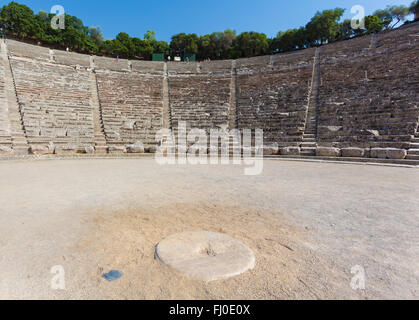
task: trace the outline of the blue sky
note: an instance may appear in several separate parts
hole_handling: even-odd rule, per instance
[[[156,31],[157,39],[169,41],[172,35],[182,32],[189,33],[196,33],[200,35],[217,31],[222,31],[228,28],[241,32],[248,31],[264,32],[269,37],[275,36],[278,31],[305,25],[317,11],[338,7],[347,8],[346,17],[351,17],[350,8],[355,5],[363,5],[368,15],[379,8],[384,8],[388,5],[408,5],[414,0],[348,0],[293,0],[289,1],[273,0],[179,0],[113,0],[17,0],[17,2],[28,5],[37,13],[40,10],[50,11],[52,5],[60,5],[64,6],[66,13],[80,17],[87,26],[101,26],[104,34],[105,38],[114,38],[118,32],[126,32],[132,36],[142,37],[148,29]],[[11,1],[0,0],[1,7]]]

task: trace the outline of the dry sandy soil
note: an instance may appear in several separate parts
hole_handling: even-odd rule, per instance
[[[43,299],[378,299],[419,299],[419,169],[413,168],[367,165],[265,160],[263,174],[259,176],[244,176],[242,166],[160,166],[152,159],[88,159],[82,160],[20,161],[0,163],[0,299]],[[221,232],[240,240],[255,252],[256,268],[244,274],[227,280],[206,283],[187,279],[154,259],[154,247],[161,239],[178,232],[201,230]],[[52,290],[50,269],[58,264],[64,267],[66,290]],[[365,290],[352,290],[351,285],[351,268],[356,265],[363,266],[366,278]],[[122,271],[124,276],[116,282],[108,282],[100,276],[113,268]]]

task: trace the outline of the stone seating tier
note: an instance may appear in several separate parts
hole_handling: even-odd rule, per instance
[[[208,130],[214,128],[227,128],[229,120],[230,98],[230,91],[231,77],[227,76],[212,77],[202,76],[195,76],[193,77],[169,77],[169,96],[172,127],[177,128],[179,121],[186,121],[188,128],[196,128]]]
[[[155,133],[162,128],[163,100],[162,101],[163,81],[162,76],[147,76],[135,73],[105,72],[97,71],[99,101],[101,106],[104,129],[108,144],[125,145],[132,144],[138,141],[147,144],[155,145]]]
[[[271,143],[302,141],[304,130],[307,107],[309,84],[312,72],[312,68],[308,67],[302,67],[295,69],[244,75],[238,75],[237,111],[238,125],[239,129],[249,128],[250,129],[262,128],[264,131],[264,138],[266,142]]]
[[[69,147],[89,146],[93,144],[92,109],[90,105],[90,92],[89,73],[60,65],[48,64],[12,58],[11,63],[15,81],[16,89],[22,114],[27,137],[30,144],[40,144],[47,145],[51,142],[58,145],[65,145]]]

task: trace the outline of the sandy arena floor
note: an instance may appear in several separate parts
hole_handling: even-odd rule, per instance
[[[413,168],[366,165],[265,160],[263,175],[245,177],[242,166],[160,166],[152,159],[91,159],[87,160],[61,160],[0,162],[0,299],[20,298],[55,299],[340,299],[419,298],[419,169]],[[207,283],[188,279],[154,260],[154,247],[163,238],[177,232],[201,230],[221,232],[240,240],[255,252],[256,268],[244,274],[227,280]],[[351,268],[357,264],[365,269],[366,289],[356,291],[351,288]],[[53,290],[51,268],[57,265],[64,267],[66,290]],[[108,282],[100,276],[111,269],[121,270],[124,276],[116,282]]]

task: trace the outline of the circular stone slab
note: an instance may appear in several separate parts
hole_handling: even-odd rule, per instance
[[[232,238],[224,234],[200,231],[202,232],[186,232],[173,235],[161,241],[156,247],[156,257],[164,263],[180,272],[189,278],[207,281],[211,281],[229,278],[243,273],[250,269],[253,269],[255,264],[255,258],[253,253],[249,248],[239,241]]]

